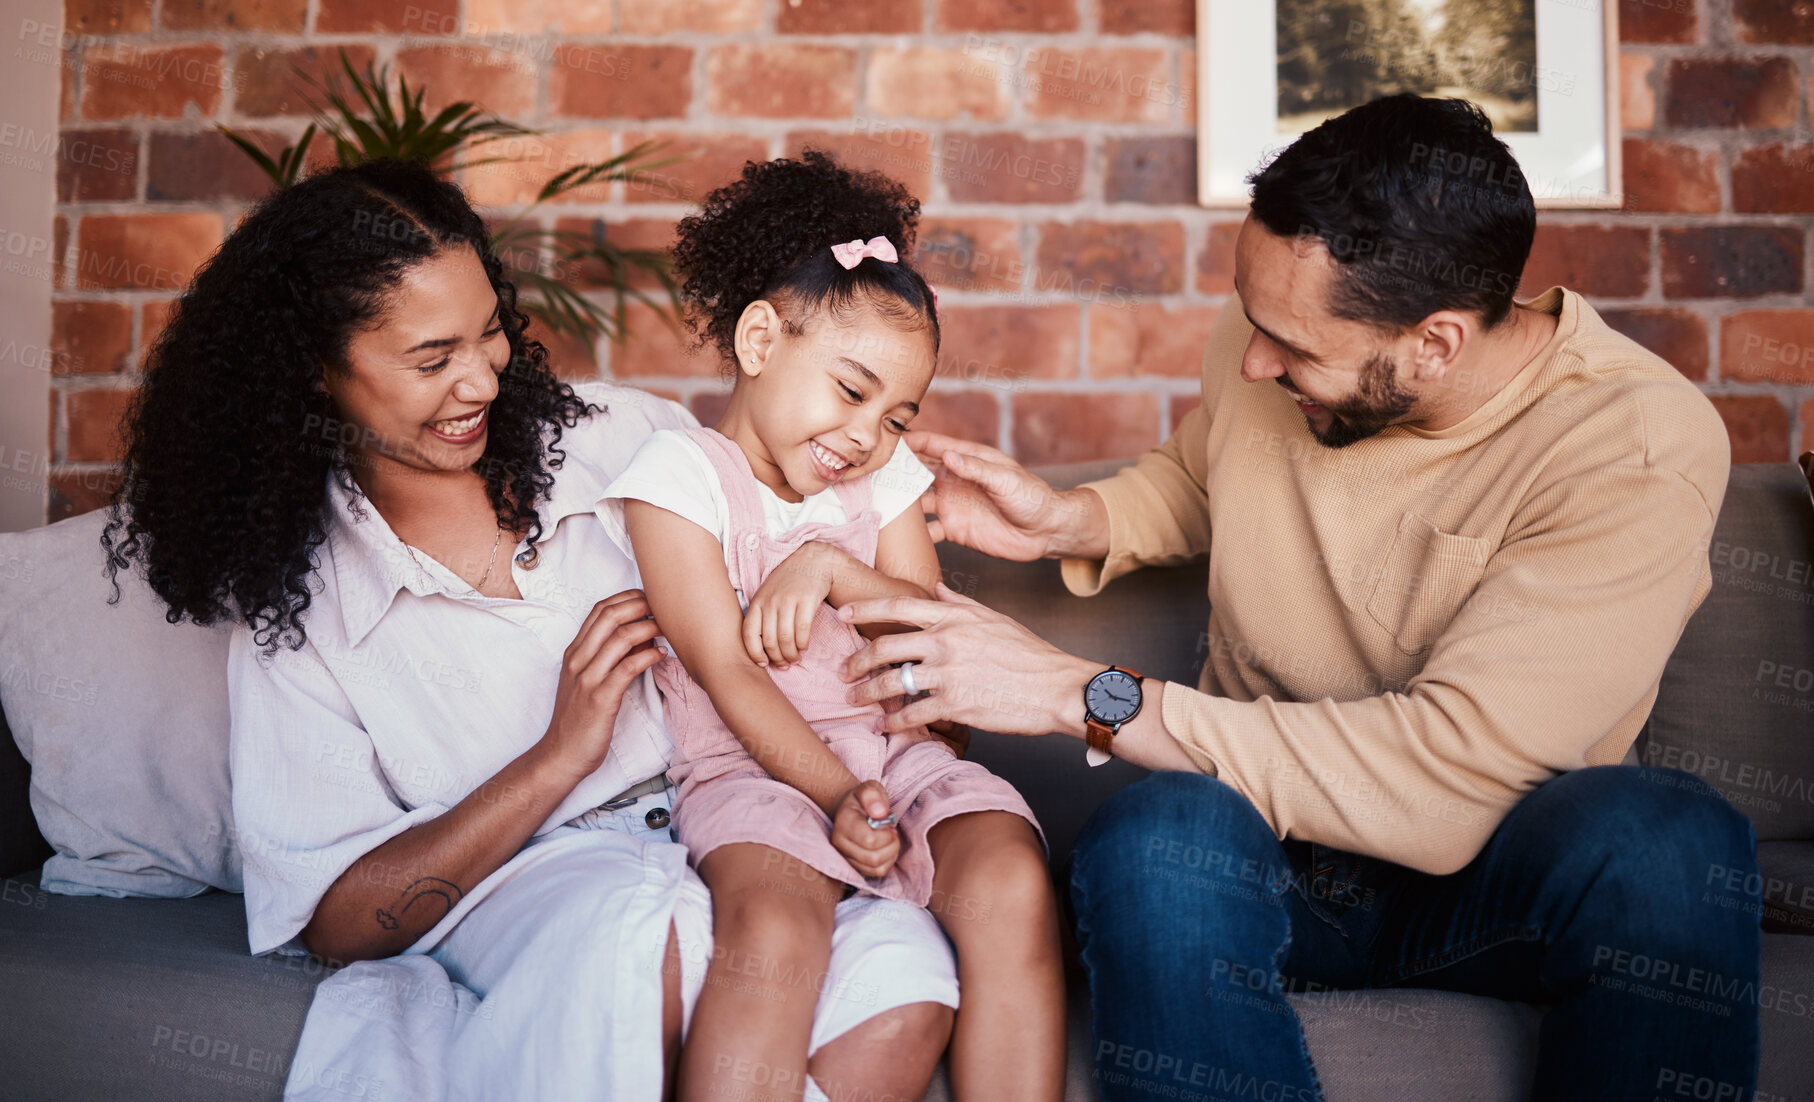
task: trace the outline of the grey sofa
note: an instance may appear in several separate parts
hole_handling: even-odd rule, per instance
[[[37,887],[37,866],[49,853],[26,806],[27,767],[8,734],[0,742],[0,1011],[0,1098],[19,1102],[277,1098],[315,986],[326,974],[314,961],[248,957],[241,897],[215,892],[180,901],[48,896]],[[1672,657],[1655,710],[1637,751],[1645,761],[1701,773],[1755,819],[1770,894],[1764,920],[1760,1099],[1814,1099],[1814,927],[1814,911],[1796,907],[1814,897],[1814,695],[1796,681],[1814,678],[1814,514],[1802,476],[1791,464],[1735,467],[1713,547],[1716,583]],[[1527,1098],[1541,1009],[1434,991],[1398,990],[1293,995],[1330,1102]],[[1013,615],[1069,651],[1130,665],[1146,674],[1194,683],[1206,614],[1202,565],[1140,572],[1087,602],[1064,593],[1054,564],[1004,565],[958,549],[942,548],[949,585]],[[1088,815],[1108,794],[1142,774],[1121,762],[1087,771],[1076,743],[1052,738],[1018,740],[979,732],[970,754],[1020,786],[1041,818],[1060,863]],[[1084,984],[1073,974],[1070,1099],[1094,1099]],[[1060,485],[1100,476],[1112,463],[1042,471]],[[941,1077],[930,1097],[949,1096]]]

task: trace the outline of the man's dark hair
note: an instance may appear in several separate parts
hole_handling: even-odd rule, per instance
[[[1507,316],[1535,234],[1535,211],[1530,189],[1515,159],[1479,108],[1464,100],[1421,97],[1407,93],[1380,98],[1327,121],[1303,135],[1250,177],[1253,215],[1271,234],[1318,238],[1338,264],[1329,307],[1338,316],[1400,331],[1443,309],[1475,312],[1489,329]]]

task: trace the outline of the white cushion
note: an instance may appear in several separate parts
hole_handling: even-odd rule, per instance
[[[30,802],[41,832],[57,853],[43,866],[42,885],[47,891],[75,895],[188,897],[213,887],[236,892],[243,890],[229,795],[226,659],[231,626],[169,625],[163,604],[135,573],[121,572],[121,600],[113,605],[99,537],[108,514],[98,510],[47,527],[0,535],[0,705],[21,751],[31,765]]]

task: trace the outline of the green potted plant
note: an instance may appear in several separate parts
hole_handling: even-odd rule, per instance
[[[620,180],[672,163],[676,158],[656,159],[657,144],[644,142],[608,160],[574,165],[546,181],[533,201],[493,226],[494,247],[522,293],[521,306],[553,331],[591,343],[602,335],[621,342],[625,335],[625,308],[630,299],[645,302],[670,321],[678,321],[678,296],[666,255],[661,250],[620,248],[595,234],[545,227],[530,217],[542,203],[577,188]],[[508,138],[542,133],[496,117],[468,101],[453,102],[431,117],[422,108],[424,88],[410,89],[401,75],[393,88],[387,67],[369,63],[359,73],[341,49],[340,62],[347,88],[303,74],[322,96],[308,100],[315,117],[296,142],[272,156],[247,137],[221,124],[218,129],[260,167],[280,189],[294,183],[303,169],[311,142],[321,133],[333,141],[337,163],[347,165],[384,157],[415,160],[444,175],[461,169],[515,159],[502,156],[474,156],[483,146]],[[607,292],[612,305],[604,306],[575,287],[580,270]],[[658,301],[638,285],[637,274],[647,275],[666,294]]]

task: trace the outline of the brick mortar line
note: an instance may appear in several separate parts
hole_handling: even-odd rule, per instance
[[[1646,130],[1633,129],[1621,131],[1621,140],[1641,140],[1691,145],[1700,148],[1708,142],[1721,143],[1721,148],[1751,149],[1770,144],[1785,143],[1799,139],[1805,141],[1812,132],[1805,121],[1788,127],[1764,128],[1724,127],[1685,127],[1655,126]]]
[[[922,221],[945,219],[1015,220],[1032,227],[1047,222],[1063,225],[1091,222],[1119,225],[1180,225],[1190,228],[1239,223],[1246,213],[1232,209],[1091,199],[1061,204],[947,202],[923,206]],[[1548,209],[1539,211],[1539,224],[1565,228],[1645,229],[1668,230],[1743,226],[1806,229],[1814,226],[1814,212],[1757,212],[1724,210],[1713,213]],[[111,199],[56,202],[54,212],[65,216],[205,213],[238,214],[250,209],[258,200],[222,199]],[[684,217],[698,209],[696,203],[635,203],[616,199],[544,206],[542,213],[549,218],[606,218],[662,221]],[[501,215],[522,204],[473,203],[482,214]],[[148,157],[140,157],[139,188],[148,188]]]
[[[408,38],[412,46],[460,45],[511,52],[515,41],[548,41],[584,46],[677,47],[708,50],[742,46],[827,46],[856,51],[871,49],[939,51],[977,57],[979,63],[1015,69],[1024,67],[1024,58],[1011,62],[988,58],[968,47],[973,34],[994,45],[1014,47],[1021,53],[1139,50],[1179,56],[1196,49],[1198,37],[1145,32],[1129,35],[1105,35],[1082,32],[904,32],[815,34],[754,30],[729,32],[683,31],[655,34],[612,32],[566,33],[483,25],[476,34],[465,29],[472,21],[461,15],[462,30],[445,34],[413,30],[320,31],[314,28],[317,5],[311,4],[305,30],[163,27],[159,19],[146,31],[69,35],[74,42],[97,45],[146,44],[160,47],[203,44],[229,47],[262,47],[271,43],[294,46],[370,43]],[[1620,41],[1618,54],[1666,59],[1755,61],[1786,55],[1808,56],[1814,46],[1790,42],[1675,43]]]
[[[461,30],[444,33],[416,29],[333,31],[314,30],[312,17],[301,31],[229,27],[171,28],[156,20],[147,30],[104,33],[65,32],[72,41],[103,44],[126,42],[223,42],[230,45],[277,40],[310,42],[411,37],[433,43],[486,42],[552,39],[586,45],[669,46],[704,48],[735,46],[832,46],[855,50],[865,48],[938,50],[976,57],[988,64],[1015,66],[1024,64],[1024,55],[1011,62],[983,57],[968,47],[973,36],[993,46],[1014,47],[1020,55],[1058,49],[1076,52],[1126,50],[1157,52],[1195,50],[1199,39],[1197,35],[1172,35],[1145,31],[1131,34],[1013,31],[984,32],[936,31],[806,33],[757,29],[721,32],[688,30],[654,33],[611,31],[568,32],[512,29],[502,25],[479,24],[459,15]],[[1783,53],[1807,53],[1814,45],[1786,42],[1679,43],[1620,40],[1618,50],[1621,55],[1751,60]],[[309,5],[312,16],[319,8]]]
[[[1086,378],[1028,378],[1016,386],[991,386],[987,384],[943,385],[934,377],[932,388],[942,394],[1012,395],[1030,393],[1099,394],[1132,394],[1163,393],[1188,396],[1200,393],[1200,381],[1190,377],[1149,374]],[[611,381],[643,389],[677,389],[681,380],[692,380],[695,386],[681,389],[714,393],[728,392],[711,380],[700,376],[626,375],[612,374],[606,377]]]
[[[1125,290],[1130,302],[1118,303],[1056,291],[945,289],[943,295],[946,306],[1037,308],[1069,305],[1106,310],[1158,307],[1171,311],[1194,306],[1217,307],[1231,297],[1228,293],[1200,291],[1188,282],[1184,290],[1150,293]],[[1744,312],[1786,312],[1814,310],[1814,296],[1787,292],[1748,296],[1667,298],[1648,294],[1637,296],[1606,296],[1581,292],[1598,311],[1653,310],[1664,308],[1695,313],[1713,322]],[[55,303],[118,303],[129,305],[170,301],[181,296],[184,288],[129,287],[91,288],[64,287],[53,290]],[[609,297],[603,288],[583,288],[587,292]]]
[[[536,117],[542,118],[550,117],[553,113],[553,97],[554,67],[550,65],[537,65],[535,73],[535,88],[534,101]],[[458,0],[457,12],[463,27],[468,20],[471,0]],[[613,0],[612,20],[614,26],[619,18],[617,3]]]
[[[601,130],[613,133],[657,131],[686,136],[786,137],[789,132],[804,130],[830,130],[842,136],[859,137],[873,136],[877,124],[885,130],[925,134],[929,140],[938,137],[1021,137],[1033,140],[1110,137],[1195,139],[1197,131],[1171,123],[1053,118],[1021,120],[964,118],[936,118],[896,115],[851,114],[816,116],[733,115],[691,111],[687,114],[634,119],[617,115],[556,115],[530,122],[548,138],[574,130]],[[262,120],[308,122],[309,115],[248,116],[234,120],[244,125],[256,125]],[[149,116],[130,116],[118,122],[158,121]],[[901,146],[903,154],[911,147]]]
[[[1735,20],[1729,0],[1704,0],[1697,8],[1694,32],[1698,39],[1712,45],[1730,45],[1735,38],[1734,31]],[[1706,17],[1703,22],[1701,15]]]
[[[399,50],[445,48],[488,52],[504,62],[524,50],[512,44],[487,44],[485,37],[461,34],[442,36],[411,32],[304,34],[286,32],[164,31],[112,36],[82,36],[76,45],[137,46],[148,49],[173,49],[199,45],[219,48],[224,62],[237,63],[247,50],[289,51],[366,45],[373,50],[377,60],[394,63]],[[566,47],[648,47],[673,46],[694,49],[690,106],[701,107],[711,86],[706,63],[711,51],[694,43],[609,36],[520,33],[517,37],[536,46],[534,53]],[[991,81],[1009,88],[1007,123],[1061,117],[1025,114],[1033,88],[1033,79],[1010,79],[1018,67],[1003,67],[1003,75]],[[910,49],[933,48],[905,39],[899,47],[888,47],[869,40],[851,46],[857,64],[853,80],[853,99],[866,99],[868,79],[866,62],[876,48]],[[1183,50],[1158,49],[1168,82],[1184,92]],[[1187,97],[1183,95],[1164,105],[1170,118],[1164,121],[1126,120],[1131,123],[1178,126]],[[556,67],[538,59],[533,71],[538,81],[546,81]],[[1086,85],[1083,81],[1052,77],[1055,85]],[[509,63],[495,67],[522,71],[523,65]],[[1128,95],[1104,88],[1104,96]],[[707,117],[738,117],[689,112]],[[1118,68],[1111,73],[1119,80],[1123,75]],[[998,64],[980,58],[978,64]],[[1195,88],[1193,74],[1188,86]]]
[[[486,28],[481,32],[430,33],[418,30],[364,31],[181,29],[154,26],[151,30],[104,34],[71,35],[71,46],[176,48],[199,45],[217,46],[225,53],[251,49],[291,49],[343,45],[363,45],[414,48],[452,47],[488,51],[506,56],[520,51],[516,43],[579,47],[688,48],[703,57],[714,49],[749,46],[829,46],[860,54],[880,50],[954,53],[1012,73],[1026,70],[1025,61],[1005,62],[969,49],[966,33],[918,34],[775,35],[759,31],[720,35],[707,32],[683,32],[661,35],[631,35],[612,32],[571,34]],[[1025,34],[988,39],[992,43],[1040,53],[1057,50],[1076,55],[1087,51],[1142,50],[1181,64],[1185,54],[1196,48],[1196,38],[1152,35],[1102,37]],[[1794,43],[1740,43],[1732,46],[1621,42],[1619,54],[1660,60],[1761,61],[1782,57],[1805,61],[1814,51],[1814,46]],[[1042,74],[1063,85],[1083,82],[1057,74]],[[1026,81],[1003,81],[1019,89],[1031,86]],[[1174,68],[1182,86],[1183,70]],[[1189,82],[1196,88],[1194,71]]]
[[[784,137],[792,130],[829,130],[851,137],[872,137],[878,125],[886,131],[922,133],[928,138],[1015,136],[1037,141],[1070,138],[1198,139],[1199,130],[1171,121],[1077,119],[1050,117],[1021,120],[953,117],[930,117],[857,111],[847,115],[812,116],[722,115],[692,109],[703,106],[690,100],[688,114],[637,118],[615,115],[550,114],[528,122],[543,132],[539,137],[554,137],[575,130],[599,130],[611,132],[664,131],[682,135],[725,136],[727,125],[735,135]],[[1774,144],[1806,140],[1814,131],[1806,120],[1782,127],[1681,127],[1665,125],[1620,129],[1620,140],[1666,142],[1704,148],[1711,142],[1742,151]],[[59,128],[80,129],[137,125],[197,129],[218,121],[251,128],[266,127],[300,129],[313,119],[307,114],[247,115],[224,109],[207,118],[132,115],[106,118],[59,119]]]
[[[587,45],[611,43],[633,46],[676,46],[698,48],[745,46],[830,46],[856,50],[867,48],[940,50],[969,56],[968,42],[973,33],[999,45],[1021,45],[1008,39],[1015,38],[1073,51],[1131,49],[1158,51],[1195,49],[1196,37],[1144,32],[1131,35],[1094,35],[1084,32],[1006,32],[988,36],[977,32],[927,32],[923,31],[810,33],[757,29],[721,32],[686,30],[661,33],[589,32],[569,34],[543,30],[525,31],[484,24],[476,34],[466,29],[471,22],[462,16],[460,31],[443,34],[416,30],[331,32],[306,32],[218,29],[215,33],[231,41],[255,37],[302,38],[395,37],[410,35],[425,39],[482,42],[492,39],[558,39]],[[208,33],[156,27],[149,31],[107,35],[82,35],[83,39],[143,38],[147,36]]]
[[[1805,55],[1814,50],[1814,45],[1795,43],[1733,43],[1729,45],[1708,44],[1620,42],[1620,54],[1668,59],[1713,60],[1760,60],[1784,54]]]

